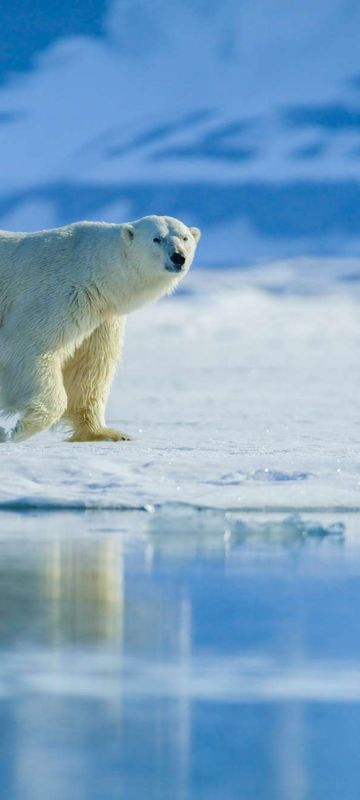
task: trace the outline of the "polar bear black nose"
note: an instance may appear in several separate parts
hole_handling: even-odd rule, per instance
[[[171,261],[176,265],[181,266],[184,264],[186,259],[185,258],[181,253],[175,252],[171,255]]]

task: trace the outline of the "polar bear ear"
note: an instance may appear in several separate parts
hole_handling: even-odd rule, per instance
[[[123,233],[123,238],[127,241],[131,241],[134,237],[134,229],[133,225],[132,225],[128,223],[122,225],[123,229],[122,235]]]
[[[199,228],[195,227],[191,227],[190,230],[192,235],[196,242],[198,242],[201,236],[201,232]]]

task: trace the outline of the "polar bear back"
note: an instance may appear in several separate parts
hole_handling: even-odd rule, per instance
[[[4,324],[10,309],[15,313],[17,318],[24,319],[34,307],[45,308],[59,314],[59,308],[67,297],[79,287],[90,287],[94,281],[100,285],[108,267],[109,259],[114,261],[114,252],[119,265],[122,257],[121,244],[121,225],[114,225],[103,223],[80,222],[59,228],[30,233],[13,233],[0,230],[0,325]]]
[[[91,222],[85,222],[72,223],[67,226],[31,233],[0,231],[0,281],[9,277],[14,278],[14,267],[16,272],[16,277],[24,280],[23,289],[28,284],[32,287],[37,274],[43,281],[54,274],[62,279],[68,275],[72,280],[79,276],[80,269],[82,278],[88,275],[91,270],[92,263],[100,253],[102,262],[106,256],[106,252],[109,248],[109,230],[119,241],[121,225]]]

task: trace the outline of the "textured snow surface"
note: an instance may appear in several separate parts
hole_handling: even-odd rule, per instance
[[[128,319],[124,358],[113,388],[108,409],[108,421],[132,434],[134,442],[67,444],[65,430],[44,433],[21,445],[1,444],[0,505],[52,507],[140,508],[177,503],[224,509],[276,508],[285,513],[295,510],[360,508],[360,311],[357,286],[360,265],[355,261],[308,261],[304,259],[246,271],[206,272],[194,269],[178,294],[132,314]]]

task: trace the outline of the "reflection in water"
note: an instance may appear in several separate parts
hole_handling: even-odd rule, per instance
[[[62,641],[84,642],[121,641],[123,620],[123,572],[122,543],[119,537],[111,536],[88,547],[72,541],[63,542],[60,537],[47,543],[44,554],[43,570],[40,578],[41,582],[40,593],[46,600],[48,615],[46,626],[49,637],[58,644]]]
[[[284,800],[359,798],[360,780],[357,768],[360,713],[360,645],[358,621],[360,559],[356,543],[357,517],[346,519],[346,535],[336,520],[324,517],[314,522],[297,518],[254,521],[221,512],[197,514],[185,508],[172,508],[153,515],[95,514],[3,515],[0,530],[0,795],[13,800],[141,800],[229,800],[233,798]]]

